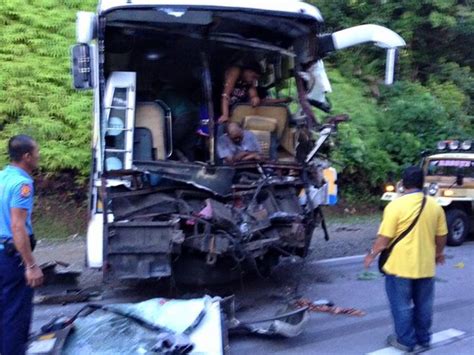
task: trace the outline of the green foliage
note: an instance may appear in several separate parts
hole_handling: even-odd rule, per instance
[[[0,10],[0,22],[2,26],[0,33],[0,61],[1,65],[0,78],[0,147],[5,147],[9,136],[20,133],[31,134],[40,144],[42,157],[41,168],[47,172],[56,172],[66,169],[74,169],[84,177],[87,173],[90,159],[91,101],[90,93],[79,93],[72,89],[71,81],[69,48],[74,43],[75,29],[75,13],[79,10],[93,9],[96,1],[79,1],[67,0],[57,1],[33,0],[27,1],[9,0],[2,3]],[[6,155],[2,153],[0,159],[2,164],[6,162]]]
[[[330,95],[334,113],[346,113],[350,115],[351,121],[340,126],[335,149],[331,157],[340,164],[339,170],[341,174],[340,179],[341,186],[351,185],[353,190],[364,191],[373,189],[384,181],[388,172],[396,169],[395,164],[390,161],[389,155],[384,149],[382,144],[383,138],[378,128],[378,123],[382,116],[375,100],[369,97],[370,93],[364,91],[365,85],[359,81],[343,77],[339,70],[329,69],[329,75],[334,93]]]
[[[325,18],[327,30],[331,31],[366,23],[380,24],[396,31],[407,41],[407,46],[400,54],[400,82],[391,88],[380,89],[379,80],[383,77],[384,51],[379,48],[368,46],[345,50],[326,60],[334,93],[330,95],[334,113],[349,113],[353,121],[341,126],[333,158],[341,164],[339,169],[341,186],[352,196],[363,191],[376,191],[390,171],[397,171],[400,167],[417,161],[420,150],[428,148],[438,139],[473,135],[474,57],[474,13],[471,1],[457,0],[386,0],[382,1],[356,0],[314,0]],[[0,124],[0,147],[5,147],[7,139],[13,134],[24,133],[33,135],[41,145],[43,170],[49,174],[66,169],[75,169],[83,179],[87,176],[90,157],[91,109],[91,93],[77,93],[71,87],[69,49],[74,42],[76,10],[94,10],[98,0],[4,0],[0,9]],[[0,163],[5,163],[6,156],[0,153]]]
[[[378,101],[374,107],[375,115],[372,111],[358,112],[360,106],[348,107],[343,102],[353,103],[354,96],[361,100],[361,106],[373,104],[367,94],[361,98],[362,85],[347,81],[354,93],[349,95],[335,83],[332,99],[346,112],[353,116],[352,126],[341,129],[338,149],[335,154],[343,163],[342,180],[350,184],[350,193],[359,191],[361,176],[367,181],[365,188],[376,188],[376,184],[390,171],[398,172],[403,165],[417,163],[421,149],[431,148],[438,139],[469,137],[473,135],[474,108],[472,101],[474,94],[474,78],[472,74],[474,63],[474,12],[471,1],[455,0],[426,0],[422,1],[398,0],[371,1],[366,0],[320,0],[312,2],[319,7],[325,19],[327,31],[335,31],[352,26],[369,23],[385,26],[399,33],[407,41],[407,47],[400,52],[398,83],[390,88],[379,87],[379,81],[383,76],[385,57],[383,51],[372,46],[343,50],[325,61],[335,65],[346,78],[357,77],[371,87],[373,95]],[[358,118],[361,113],[366,119]]]

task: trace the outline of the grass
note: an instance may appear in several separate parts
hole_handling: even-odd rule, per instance
[[[87,210],[84,203],[79,203],[55,196],[47,196],[49,197],[39,196],[35,203],[35,208],[33,212],[33,228],[37,239],[56,240],[64,240],[73,235],[85,235],[87,224]]]
[[[331,207],[325,207],[324,210],[326,220],[328,224],[333,223],[356,224],[363,223],[361,224],[374,223],[380,223],[382,216],[382,211],[364,212],[359,212],[351,213],[351,211],[345,212],[331,210]]]

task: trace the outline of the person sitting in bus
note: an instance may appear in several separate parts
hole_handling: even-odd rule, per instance
[[[262,69],[260,65],[257,61],[250,61],[240,66],[233,66],[228,69],[225,74],[224,87],[221,99],[221,115],[217,123],[223,124],[227,122],[231,111],[234,106],[240,103],[251,103],[254,107],[259,105],[261,101],[258,95],[257,88],[258,79],[259,79],[262,73]]]
[[[218,138],[217,149],[218,156],[227,164],[232,164],[239,161],[260,160],[260,147],[256,137],[252,132],[242,129],[237,123],[231,122],[226,126],[226,133],[222,135]]]

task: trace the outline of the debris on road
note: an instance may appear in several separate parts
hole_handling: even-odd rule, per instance
[[[64,304],[86,302],[93,300],[91,299],[98,300],[101,296],[101,292],[96,290],[67,290],[59,293],[43,294],[38,294],[34,296],[33,303],[36,304]]]
[[[221,304],[228,320],[227,328],[230,335],[250,334],[253,335],[269,337],[283,337],[287,338],[299,336],[303,331],[304,327],[309,319],[308,307],[301,307],[297,308],[293,307],[287,307],[285,311],[274,316],[257,320],[253,320],[241,321],[236,318],[235,311],[235,300],[234,296],[231,296],[222,300]],[[269,323],[269,326],[257,326],[257,324],[261,324],[263,323]]]
[[[173,300],[158,298],[138,303],[106,305],[92,304],[87,305],[69,319],[57,318],[43,327],[41,332],[33,337],[29,345],[28,354],[44,355],[63,354],[96,354],[109,353],[113,354],[132,353],[153,353],[186,354],[190,353],[215,354],[223,354],[227,345],[226,331],[223,327],[220,305],[220,299],[206,296],[202,298],[187,300]]]
[[[382,275],[382,274],[378,272],[365,271],[360,273],[357,276],[357,280],[365,281],[369,281],[377,279],[381,277]]]
[[[336,315],[345,314],[343,315],[360,316],[365,316],[367,312],[357,309],[353,308],[349,308],[339,307],[330,302],[327,304],[317,304],[307,299],[301,299],[297,301],[296,300],[295,305],[301,307],[308,307],[309,311],[316,312],[321,312],[328,313]]]
[[[465,265],[464,262],[460,262],[456,264],[455,263],[454,267],[460,269],[464,269]]]
[[[40,332],[31,337],[28,354],[37,355],[110,353],[117,354],[126,353],[207,354],[222,354],[228,351],[228,335],[245,334],[269,337],[295,337],[302,333],[303,329],[309,318],[308,306],[289,306],[283,312],[271,317],[255,320],[239,321],[235,314],[235,298],[231,296],[224,299],[205,296],[201,298],[185,300],[174,300],[158,298],[138,303],[104,305],[98,304],[88,304],[71,317],[56,317],[42,327]],[[47,301],[59,301],[51,295]],[[72,296],[80,297],[80,293]]]
[[[70,269],[70,264],[60,261],[54,260],[56,261],[51,261],[41,264],[40,267],[44,275],[44,285],[59,284],[77,284],[77,278],[81,275],[80,271]],[[58,265],[62,268],[57,268]]]

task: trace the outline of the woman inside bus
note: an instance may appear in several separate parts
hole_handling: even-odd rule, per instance
[[[218,121],[221,124],[227,123],[231,111],[234,106],[240,103],[251,103],[254,107],[259,105],[261,101],[258,95],[257,88],[258,79],[261,77],[262,71],[260,64],[255,61],[250,61],[241,66],[233,66],[226,70],[224,82],[224,87],[221,99],[221,115]]]

